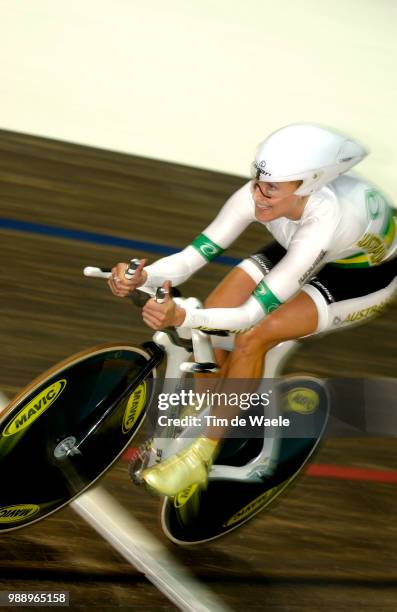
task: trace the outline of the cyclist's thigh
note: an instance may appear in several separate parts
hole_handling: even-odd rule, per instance
[[[230,271],[226,276],[215,288],[206,299],[204,305],[206,308],[229,307],[231,308],[240,306],[246,301],[255,288],[257,283],[243,270],[237,266]]]
[[[237,307],[242,305],[248,298],[256,287],[256,283],[249,274],[247,274],[244,270],[237,266],[230,271],[211,293],[204,302],[204,307],[208,308]],[[227,357],[228,351],[219,348],[215,348],[215,356],[218,366],[222,366]],[[196,378],[212,378],[218,378],[218,372],[213,376],[206,374],[204,376],[196,375]]]
[[[286,252],[276,241],[272,240],[268,244],[240,262],[240,264],[230,271],[205,300],[204,305],[206,308],[229,307],[231,308],[241,306],[249,297],[257,285],[270,270],[275,265],[282,259]],[[227,351],[216,348],[215,354],[218,365],[223,365],[227,356]]]
[[[315,333],[334,331],[352,325],[363,323],[381,313],[397,295],[397,258],[373,268],[350,269],[341,270],[330,266],[325,266],[316,277],[303,287],[303,291],[309,294],[315,303],[318,311],[318,326]]]

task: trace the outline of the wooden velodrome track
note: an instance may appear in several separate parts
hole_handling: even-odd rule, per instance
[[[205,227],[230,193],[245,179],[2,131],[0,135],[0,227],[2,252],[0,317],[1,325],[0,390],[11,398],[34,377],[58,361],[89,346],[111,342],[141,343],[150,335],[128,302],[114,298],[102,281],[84,279],[81,269],[87,265],[107,265],[136,256],[157,259],[153,244],[173,249],[185,246]],[[105,476],[102,484],[233,610],[397,610],[397,565],[397,482],[368,481],[363,475],[357,479],[304,476],[270,514],[262,514],[227,537],[201,547],[181,549],[165,541],[159,526],[157,501],[141,490],[130,486],[125,463],[121,462]],[[90,606],[100,609],[173,610],[174,606],[69,509],[65,509],[33,527],[0,536],[0,590],[70,590],[72,610]],[[396,376],[397,362],[395,331],[397,306],[393,306],[380,318],[364,326],[318,339],[308,339],[289,363],[288,371],[307,371],[320,376]],[[357,437],[327,438],[315,459],[315,464],[332,464],[396,473],[396,438]],[[184,293],[204,298],[229,268],[213,263],[184,285]],[[260,225],[250,227],[226,255],[239,258],[269,239]],[[144,242],[140,249],[122,242],[115,244],[118,238]],[[107,243],[97,235],[111,237]]]

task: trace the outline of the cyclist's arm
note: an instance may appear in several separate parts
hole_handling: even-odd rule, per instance
[[[195,328],[214,329],[233,331],[243,331],[257,324],[266,316],[299,291],[324,264],[327,250],[331,242],[335,226],[330,219],[313,218],[307,220],[303,226],[297,231],[283,259],[261,280],[248,300],[241,306],[237,308],[188,309],[181,325]]]
[[[244,231],[249,224],[255,220],[254,209],[249,189],[249,182],[229,198],[212,223],[191,244],[178,253],[162,258],[144,269],[147,275],[145,286],[161,286],[165,280],[170,280],[174,287],[186,281],[191,275],[220,254]]]

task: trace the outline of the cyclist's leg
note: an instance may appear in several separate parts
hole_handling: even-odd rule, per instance
[[[278,342],[322,332],[334,331],[342,326],[364,321],[380,312],[397,294],[397,257],[375,269],[359,270],[340,270],[327,266],[298,294],[264,319],[261,324],[238,337],[234,351],[223,364],[223,375],[236,378],[261,377],[264,359],[267,351]],[[216,453],[217,441],[220,432],[218,428],[213,435],[209,432],[179,454],[151,469],[146,481],[159,492],[169,495],[194,483],[205,483],[207,473]]]
[[[234,350],[228,354],[221,368],[219,384],[216,391],[221,393],[223,385],[227,391],[227,379],[231,380],[240,379],[244,381],[239,388],[239,393],[251,393],[256,391],[258,379],[262,378],[265,358],[268,351],[281,342],[299,338],[313,334],[317,331],[319,318],[317,305],[307,293],[302,291],[270,314],[259,324],[248,331],[236,336]],[[212,414],[219,419],[224,418],[228,421],[239,413],[239,406],[230,406],[226,404],[213,407]],[[213,440],[218,439],[226,433],[227,428],[222,428],[218,425],[214,427],[208,427],[205,435]]]
[[[231,308],[241,306],[249,297],[258,283],[242,268],[238,266],[231,270],[221,282],[217,285],[204,302],[204,308]],[[214,349],[217,364],[222,365],[228,353],[227,351],[220,349]]]
[[[319,293],[310,285],[306,286],[305,290],[310,293],[315,301],[318,309],[319,321],[316,333],[321,333],[341,330],[351,326],[361,325],[379,315],[394,301],[397,294],[397,277],[383,287],[375,291],[354,297],[354,284],[352,295],[346,294],[343,299],[338,299],[328,304]],[[366,287],[365,283],[361,286]]]
[[[242,268],[236,265],[215,288],[209,295],[205,301],[204,308],[221,307],[237,307],[247,300],[250,295],[258,283]]]
[[[269,349],[284,341],[295,339],[315,333],[318,326],[318,312],[317,307],[312,298],[306,292],[302,291],[270,314],[258,325],[244,333],[237,335],[234,350],[227,357],[222,367],[222,376],[232,378],[247,378],[257,379],[262,377],[265,357]]]
[[[257,285],[270,270],[275,265],[279,262],[286,253],[285,249],[274,240],[272,240],[260,250],[256,252],[244,260],[230,272],[227,275],[208,296],[204,303],[204,308],[232,308],[240,306],[248,299]],[[216,360],[219,365],[223,364],[229,352],[219,349],[215,349]],[[215,374],[216,378],[220,374]]]
[[[251,330],[237,337],[235,349],[227,358],[221,370],[222,376],[229,378],[241,378],[248,379],[248,386],[252,378],[261,378],[262,374],[264,356],[270,348],[281,341],[299,337],[313,333],[316,329],[318,323],[317,308],[311,297],[302,292],[296,296],[277,310],[270,314],[262,323]],[[219,440],[225,433],[220,426],[208,428],[204,436],[197,439],[190,445],[177,454],[149,469],[144,471],[142,475],[147,484],[155,490],[165,495],[172,496],[194,483],[204,485],[207,480],[210,467],[215,458],[219,444]],[[217,405],[212,414],[218,417],[227,416],[228,423],[239,410],[239,406]],[[254,389],[244,387],[244,392],[249,392]]]
[[[388,303],[394,299],[397,292],[397,257],[376,266],[359,268],[341,268],[331,265],[327,265],[302,289],[311,296],[317,307],[319,319],[317,333],[329,332],[342,329],[353,324],[362,323],[381,313],[386,307]]]
[[[222,376],[232,378],[260,378],[262,375],[265,356],[268,350],[280,342],[314,334],[334,331],[364,322],[381,313],[394,298],[397,292],[397,279],[394,275],[397,267],[397,259],[381,265],[379,270],[337,271],[331,270],[331,275],[326,273],[313,280],[298,294],[269,315],[256,327],[236,337],[234,351],[228,355],[222,367]],[[376,290],[366,293],[362,289],[366,286]]]
[[[353,325],[362,324],[380,314],[395,297],[397,292],[397,277],[390,282],[397,263],[390,262],[382,271],[383,281],[379,270],[375,283],[371,280],[372,270],[359,274],[357,283],[357,273],[350,273],[350,286],[343,287],[342,279],[347,272],[337,274],[337,282],[330,282],[329,277],[313,280],[298,294],[269,315],[257,326],[246,332],[237,336],[233,352],[228,354],[222,366],[220,374],[220,387],[223,379],[246,379],[248,386],[250,379],[258,379],[262,377],[266,353],[278,343],[318,333],[337,331]],[[236,415],[231,407],[223,406],[213,410],[213,414],[219,417],[231,418]],[[369,278],[373,288],[389,283],[376,291],[362,295],[362,286],[361,281]],[[219,428],[208,429],[206,433],[209,437],[219,437],[222,433]],[[345,299],[339,299],[342,295]]]

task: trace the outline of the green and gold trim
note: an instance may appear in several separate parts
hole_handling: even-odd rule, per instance
[[[389,248],[395,239],[396,229],[395,217],[390,209],[389,210],[385,223],[379,235],[368,233],[364,234],[357,245],[363,247],[366,251],[361,251],[347,258],[331,262],[330,265],[337,267],[353,268],[362,267],[369,267],[380,264],[386,256]]]

